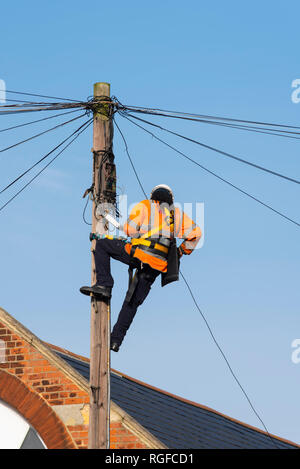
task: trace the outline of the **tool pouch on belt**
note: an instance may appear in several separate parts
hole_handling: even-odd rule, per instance
[[[175,238],[172,238],[168,253],[168,259],[167,272],[161,274],[161,285],[162,287],[172,282],[180,280],[179,279],[179,263],[177,247]]]

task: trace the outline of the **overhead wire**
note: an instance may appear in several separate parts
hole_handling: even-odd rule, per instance
[[[86,109],[89,103],[35,103],[31,104],[1,105],[0,108],[0,115],[6,115],[19,114],[29,112],[39,112],[55,110],[69,109],[80,108]]]
[[[214,342],[221,354],[231,374],[241,390],[242,390],[243,394],[247,400],[252,410],[262,425],[268,436],[271,440],[275,447],[278,447],[272,436],[270,434],[263,420],[260,416],[258,412],[255,408],[247,393],[242,385],[235,372],[234,372],[226,355],[222,349],[215,336],[204,314],[200,308],[186,279],[183,274],[180,268],[180,274],[182,277],[195,304],[203,319]],[[130,160],[131,164],[134,168],[134,172],[137,178],[137,180],[144,194],[146,194],[144,189],[138,176],[137,172],[131,159]],[[126,147],[128,148],[125,137],[121,134],[123,138]],[[118,125],[115,120],[116,125],[118,129]]]
[[[79,136],[81,134],[87,129],[92,122],[93,119],[89,119],[88,121],[83,124],[76,130],[77,134],[60,152],[56,155],[32,178],[13,196],[4,204],[0,207],[0,212],[9,204],[22,192],[44,171],[51,163],[57,159],[59,155],[63,153]]]
[[[270,174],[284,179],[297,184],[300,184],[300,181],[298,180],[274,171],[267,168],[251,162],[242,158],[236,156],[212,146],[203,143],[194,139],[190,138],[166,128],[154,123],[129,114],[126,114],[135,119],[143,122],[169,133],[186,140],[196,144],[202,147],[213,151],[223,156],[228,157],[235,160],[253,167],[262,171],[266,172]]]
[[[21,103],[23,104],[27,103],[26,104],[34,105],[41,104],[36,102],[26,100],[22,100],[18,99],[19,100],[9,98],[5,98],[5,102],[13,102],[21,104]]]
[[[87,200],[84,207],[83,211],[82,216],[84,223],[90,226],[92,226],[92,223],[90,223],[86,220],[85,215],[86,211],[89,201],[89,194],[87,197]]]
[[[252,410],[262,425],[267,434],[276,447],[277,447],[276,443],[269,432],[267,427],[252,403],[252,402],[233,369],[227,357],[216,338],[203,312],[199,306],[197,301],[188,282],[183,274],[180,268],[180,274],[184,281],[189,292],[196,307],[205,323],[210,335],[222,356],[230,372],[249,404]]]
[[[125,147],[126,152],[129,160],[134,172],[140,187],[146,199],[148,198],[146,193],[141,182],[136,170],[132,159],[129,153],[128,146],[124,136],[120,128],[115,119],[114,118],[114,122],[123,140]]]
[[[167,114],[166,117],[173,117],[169,114],[177,115],[174,117],[182,118],[182,116],[192,117],[198,119],[208,119],[222,120],[224,121],[258,125],[283,128],[300,129],[300,126],[296,126],[288,124],[281,124],[266,122],[241,119],[225,117],[191,113],[176,111],[165,110],[156,108],[152,108],[133,106],[124,105],[118,101],[116,105],[118,110],[128,110],[136,112],[147,113],[154,113],[161,112]]]
[[[12,108],[13,109],[33,107],[53,107],[66,108],[81,107],[87,103],[76,102],[72,103],[61,102],[63,103],[57,102],[39,102],[14,100],[18,104],[1,104],[0,109]]]
[[[35,163],[26,170],[23,172],[16,178],[3,188],[0,192],[1,195],[3,193],[11,187],[28,173],[35,167],[47,158],[55,151],[60,147],[75,134],[76,134],[78,130],[76,130],[72,133],[65,139],[60,143],[53,148],[52,150],[47,153]]]
[[[64,113],[60,113],[47,117],[32,121],[17,125],[9,127],[4,129],[0,129],[0,133],[19,128],[44,121],[65,115],[81,111],[83,109],[79,108],[74,110],[65,112]]]
[[[66,101],[78,102],[80,100],[77,100],[65,98],[56,97],[39,94],[24,92],[8,90],[0,90],[1,91],[8,93],[24,95],[30,96],[41,97],[51,99],[56,99]]]
[[[262,201],[248,192],[242,189],[216,173],[210,170],[203,165],[193,159],[173,146],[169,144],[152,132],[140,125],[130,119],[130,118],[123,114],[119,114],[132,123],[136,126],[140,128],[165,145],[177,153],[198,166],[207,172],[220,180],[233,188],[237,190],[258,203],[263,206],[267,208],[278,215],[294,224],[300,228],[300,223],[294,220],[283,213],[275,209],[271,206]]]
[[[204,119],[189,118],[187,117],[169,115],[161,113],[145,112],[139,111],[135,111],[140,113],[155,116],[164,117],[168,117],[187,120],[189,121],[198,122],[205,124],[213,125],[228,128],[247,131],[269,135],[288,138],[293,139],[300,139],[300,132],[295,132],[287,131],[277,128],[278,129],[273,129],[262,127],[258,127],[247,125],[216,121]],[[135,112],[130,109],[127,112]],[[120,111],[125,113],[126,111]]]
[[[65,122],[57,125],[51,128],[37,134],[36,134],[33,136],[18,142],[5,148],[1,149],[0,148],[0,153],[4,152],[17,146],[32,140],[41,136],[45,134],[63,126],[81,118],[85,116],[87,114],[85,113],[78,116],[76,116],[76,117]]]

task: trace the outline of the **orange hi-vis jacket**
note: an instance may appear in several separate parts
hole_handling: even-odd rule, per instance
[[[135,248],[134,257],[138,258],[141,262],[149,265],[154,269],[164,272],[167,272],[167,258],[168,248],[171,238],[182,238],[184,240],[180,247],[184,254],[190,254],[194,250],[202,235],[201,230],[193,221],[189,216],[176,207],[170,207],[166,204],[161,204],[157,201],[149,200],[144,200],[134,206],[127,221],[123,227],[124,232],[131,238],[131,242],[126,243],[125,248],[126,252],[130,255],[133,245]]]

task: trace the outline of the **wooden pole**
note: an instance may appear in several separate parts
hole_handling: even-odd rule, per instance
[[[89,429],[89,449],[109,449],[110,399],[110,301],[91,296],[91,335],[90,358],[90,406]],[[105,176],[103,160],[104,156],[108,157],[112,152],[113,129],[110,114],[110,106],[108,102],[110,95],[110,85],[106,83],[95,83],[94,88],[94,97],[95,105],[93,109],[94,115],[93,138],[93,196],[92,233],[106,234],[108,226],[96,216],[97,204],[105,202]],[[92,255],[92,286],[96,283],[95,261],[93,253],[97,242],[93,240],[91,245]]]

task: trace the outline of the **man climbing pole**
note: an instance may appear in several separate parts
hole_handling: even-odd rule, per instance
[[[148,295],[152,286],[158,275],[162,275],[161,284],[164,286],[178,279],[179,261],[182,255],[189,255],[195,248],[201,237],[201,230],[185,213],[174,207],[174,198],[171,188],[166,185],[162,184],[155,187],[151,192],[150,199],[143,200],[134,207],[123,227],[123,231],[131,238],[130,242],[117,239],[102,238],[97,240],[94,254],[96,269],[96,284],[90,287],[86,286],[80,288],[81,293],[90,296],[90,294],[110,299],[114,281],[111,275],[110,264],[110,257],[129,266],[129,287],[117,321],[111,333],[111,350],[117,352],[135,316],[137,309],[144,301]],[[182,238],[183,242],[177,249],[176,245],[176,238]],[[134,276],[133,269],[137,269]]]

